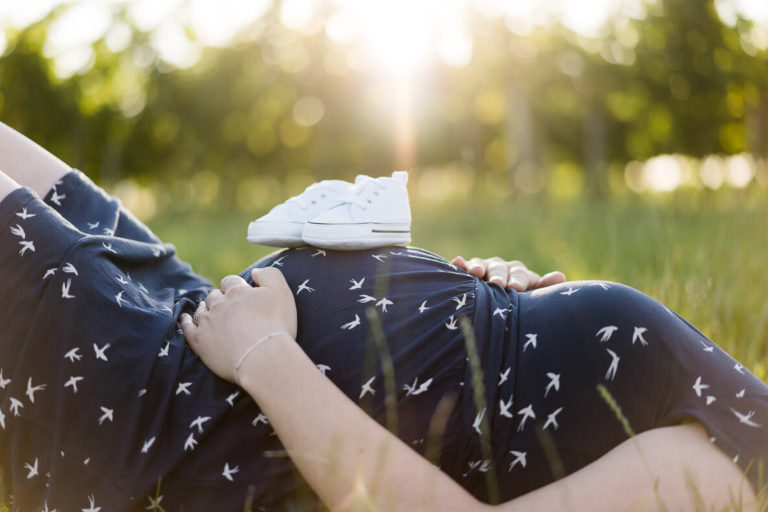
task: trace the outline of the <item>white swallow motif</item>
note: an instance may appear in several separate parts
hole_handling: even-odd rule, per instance
[[[155,245],[156,246],[152,246],[151,250],[152,250],[153,257],[157,258],[161,256],[164,252],[164,250],[161,246]]]
[[[85,378],[81,376],[70,376],[69,381],[65,382],[64,387],[71,387],[74,394],[76,394],[78,391],[77,383]]]
[[[526,461],[527,452],[512,450],[511,449],[509,453],[515,456],[515,459],[510,463],[508,471],[511,471],[516,465],[520,465],[522,468],[526,468],[527,459]]]
[[[23,208],[21,212],[16,212],[15,215],[19,217],[23,220],[27,220],[28,219],[36,216],[36,214],[28,213],[28,209],[26,207],[24,208]]]
[[[348,280],[352,283],[352,286],[347,289],[349,290],[354,290],[361,289],[363,284],[365,280],[365,276],[358,281],[357,281],[353,279]]]
[[[252,421],[251,424],[252,426],[256,426],[260,424],[268,425],[269,423],[268,419],[263,413],[259,413]]]
[[[739,373],[743,375],[744,375],[744,368],[740,363],[736,362],[734,365],[733,369],[737,371]]]
[[[64,273],[73,274],[77,276],[79,275],[77,270],[76,269],[73,264],[68,262],[69,263],[65,263],[62,269]]]
[[[51,195],[50,200],[50,201],[60,207],[61,205],[61,200],[65,199],[67,195],[63,194],[59,194],[55,189]]]
[[[117,281],[124,285],[128,284],[128,280],[124,277],[121,275],[119,275],[115,277]]]
[[[459,311],[458,310],[466,305],[467,298],[467,294],[465,293],[464,293],[461,298],[457,297],[453,297],[451,300],[457,303],[455,311]]]
[[[114,422],[114,410],[100,405],[100,410],[102,411],[102,415],[98,418],[98,424],[101,425],[106,421]]]
[[[9,378],[7,379],[3,378],[3,371],[1,367],[0,370],[0,389],[6,389],[6,386],[11,383],[11,379]]]
[[[527,340],[524,345],[523,349],[523,353],[527,349],[529,345],[533,345],[533,349],[537,349],[537,334],[533,334],[529,333],[530,334],[525,334]]]
[[[392,305],[394,305],[392,301],[385,297],[376,302],[375,306],[381,307],[383,313],[389,312],[387,310],[387,306]]]
[[[285,260],[286,256],[282,256],[274,261],[270,266],[275,267],[280,267],[284,266],[284,261],[282,260]]]
[[[716,397],[712,396],[713,395],[708,395],[706,398],[706,406],[708,406],[712,403],[716,401]]]
[[[606,348],[606,350],[611,356],[612,360],[608,369],[605,375],[605,379],[607,380],[609,379],[613,381],[615,378],[620,358],[615,352],[610,349]]]
[[[580,289],[576,288],[569,287],[566,291],[559,293],[562,295],[570,296],[578,292],[579,290]]]
[[[151,497],[153,496],[148,496],[149,501],[149,505],[146,508],[146,510],[155,511],[162,510],[160,503],[161,503],[164,496],[165,495],[161,495],[156,498]]]
[[[118,306],[121,308],[123,307],[122,304],[127,302],[123,297],[124,291],[120,291],[115,295],[115,299]]]
[[[191,386],[192,382],[193,381],[188,381],[186,382],[179,382],[176,390],[175,395],[179,395],[179,394],[183,393],[186,395],[191,395],[191,392],[189,390],[189,386]]]
[[[36,457],[33,464],[27,463],[25,463],[23,467],[28,470],[27,479],[30,479],[36,476],[38,476],[38,458]]]
[[[239,466],[235,466],[231,468],[230,469],[229,463],[225,463],[224,470],[223,468],[222,476],[228,480],[230,481],[234,481],[233,475],[239,472]]]
[[[381,263],[385,262],[384,261],[387,257],[387,255],[379,254],[372,254],[371,256],[375,259]]]
[[[493,312],[492,316],[499,316],[503,319],[506,319],[506,316],[507,310],[502,308],[497,307]]]
[[[13,397],[10,397],[10,402],[9,411],[14,414],[13,415],[17,417],[20,416],[20,411],[23,407],[23,403],[19,400]]]
[[[25,394],[27,395],[31,403],[34,403],[34,393],[46,389],[46,384],[40,384],[36,386],[32,386],[32,381],[30,376],[28,380]]]
[[[109,236],[114,236],[115,232],[114,230],[109,228],[105,227],[102,231],[104,235]]]
[[[47,500],[44,500],[43,509],[42,507],[41,512],[57,512],[57,509],[49,509],[49,507],[47,503]],[[47,487],[49,486],[47,485],[46,485]]]
[[[471,473],[478,470],[481,466],[483,462],[482,458],[481,460],[474,461],[470,461],[466,464],[468,464],[468,469],[464,474],[463,472],[462,477],[466,477]]]
[[[141,398],[142,396],[146,395],[147,391],[146,388],[143,388],[139,390],[137,394],[137,397]]]
[[[508,367],[508,368],[499,374],[499,380],[496,386],[500,386],[505,383],[508,379],[509,375],[511,371],[511,367]]]
[[[156,436],[152,436],[152,437],[144,441],[140,452],[146,454],[152,446],[156,440]]]
[[[0,426],[4,431],[6,427],[5,424],[5,414],[0,409]]]
[[[26,239],[26,237],[24,229],[18,224],[10,227],[10,231],[12,235],[19,237],[22,239]]]
[[[638,339],[642,346],[647,346],[648,343],[643,336],[646,331],[647,333],[647,327],[639,327],[635,326],[632,339],[633,346]]]
[[[98,222],[87,222],[88,229],[91,230],[91,231],[96,229],[100,225],[100,221],[96,221]]]
[[[20,249],[18,254],[22,256],[28,251],[33,252],[37,251],[36,250],[33,241],[28,241],[22,240],[24,241],[19,241],[19,245],[21,245],[21,249]]]
[[[601,336],[600,342],[605,342],[609,341],[612,335],[619,327],[613,325],[609,325],[602,328],[597,331],[596,336]]]
[[[229,395],[228,395],[225,400],[232,408],[234,405],[234,399],[239,395],[240,391],[236,391]]]
[[[198,416],[190,423],[189,428],[191,429],[196,427],[198,429],[198,433],[203,433],[203,427],[201,426],[212,418],[209,416]]]
[[[521,419],[517,429],[518,432],[523,431],[525,424],[529,418],[535,420],[536,416],[530,403],[529,406],[519,410],[517,414],[519,415],[523,414],[523,418]]]
[[[427,300],[424,300],[421,304],[418,309],[419,313],[421,314],[425,311],[432,308],[428,307],[427,306]]]
[[[361,294],[359,299],[356,302],[361,303],[375,302],[378,300],[374,297],[369,295],[363,294]]]
[[[695,383],[694,383],[692,387],[698,397],[702,397],[702,391],[711,387],[707,384],[703,384],[702,381],[702,377],[698,376]]]
[[[446,320],[445,326],[450,330],[457,330],[458,328],[458,320],[453,316],[455,315],[450,315],[450,316],[447,322]]]
[[[552,372],[547,372],[546,375],[550,380],[545,389],[545,397],[547,396],[550,390],[554,388],[555,391],[559,391],[560,385],[560,374],[556,374]]]
[[[703,342],[701,342],[703,346],[703,351],[708,352],[714,352],[714,345],[710,345]]]
[[[342,325],[341,328],[343,330],[351,330],[358,326],[361,323],[360,318],[358,314],[355,314],[355,319]]]
[[[112,243],[102,242],[102,244],[103,248],[112,253],[117,254],[117,251],[113,249]]]
[[[108,361],[106,354],[106,350],[111,347],[111,343],[106,343],[104,346],[100,347],[95,343],[93,343],[93,347],[96,359],[99,359],[104,361]]]
[[[297,291],[296,295],[298,296],[301,292],[305,290],[309,293],[314,293],[315,289],[308,286],[309,279],[306,279],[304,282],[299,285]]]
[[[484,416],[486,411],[485,407],[479,411],[476,416],[473,422],[473,427],[475,431],[479,434],[481,434],[481,430],[480,427]]]
[[[149,291],[148,290],[142,283],[138,282],[137,285],[141,291],[148,295]]]
[[[736,393],[736,398],[743,398],[745,394],[745,389],[741,389],[740,391]]]
[[[373,381],[375,380],[375,377],[376,376],[372,377],[365,383],[361,386],[361,391],[358,399],[362,399],[365,395],[366,393],[370,393],[371,395],[375,395],[375,391],[372,386]]]
[[[194,436],[194,433],[190,433],[186,440],[185,439],[184,447],[184,451],[190,451],[194,449],[198,443]]]
[[[433,380],[433,378],[429,378],[429,379],[421,383],[417,389],[418,377],[416,377],[412,385],[404,384],[403,389],[407,391],[406,396],[414,395],[418,395],[423,393],[427,391]]]
[[[170,343],[167,340],[165,346],[161,347],[159,353],[158,352],[158,357],[167,357],[169,354]]]
[[[70,293],[71,282],[71,278],[70,278],[66,280],[68,281],[62,283],[61,290],[62,298],[69,299],[75,298],[75,296]]]
[[[513,404],[513,397],[512,394],[507,402],[502,399],[499,400],[500,408],[500,415],[509,418],[513,418],[513,414],[510,410]]]
[[[58,268],[54,267],[47,269],[42,278],[43,281],[49,277],[54,276]]]
[[[86,510],[86,508],[81,509],[81,512],[99,512],[101,511],[101,507],[96,507],[95,504],[95,499],[93,495],[89,495],[88,498],[89,502],[89,506]]]
[[[310,257],[314,258],[314,257],[318,256],[322,256],[324,257],[327,255],[325,250],[321,249],[317,249]]]
[[[331,367],[323,364],[317,364],[316,366],[321,373],[322,375],[326,375],[326,372],[331,370]]]
[[[544,425],[542,429],[543,430],[547,429],[551,424],[555,430],[559,430],[559,424],[557,423],[556,416],[564,409],[561,406],[552,413],[547,416],[547,420]]]
[[[752,427],[761,427],[761,425],[755,422],[750,419],[755,415],[755,411],[750,411],[745,414],[740,413],[732,408],[730,408],[731,412],[738,418],[740,422]]]
[[[596,282],[594,282],[590,283],[590,286],[600,286],[603,290],[607,290],[611,287],[608,284],[600,281]]]

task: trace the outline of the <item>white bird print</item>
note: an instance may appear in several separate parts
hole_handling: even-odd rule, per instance
[[[57,512],[57,510],[56,509],[50,510],[48,507],[47,500],[44,500],[43,509],[42,507],[41,512]]]
[[[229,395],[228,395],[225,400],[232,408],[234,405],[234,399],[238,396],[240,392],[236,391]]]
[[[356,301],[359,303],[363,303],[374,302],[378,300],[374,297],[369,295],[361,294],[359,299]]]
[[[113,417],[114,409],[111,409],[103,406],[99,406],[103,414],[99,417],[98,421],[99,425],[102,425],[105,421],[109,420],[107,421],[113,422],[114,421]]]
[[[344,330],[351,330],[358,326],[361,323],[360,318],[358,314],[355,314],[355,319],[347,323],[343,324],[340,328]]]
[[[560,374],[556,374],[552,372],[547,372],[546,375],[550,380],[545,389],[545,398],[553,387],[555,391],[559,391],[560,383]]]
[[[144,441],[143,445],[142,446],[141,453],[147,453],[154,443],[156,439],[156,436],[152,436],[152,437]]]
[[[745,394],[745,389],[741,389],[740,391],[736,393],[736,397],[739,398],[743,398]]]
[[[6,428],[5,423],[5,414],[0,409],[0,426],[3,430]]]
[[[28,209],[27,208],[23,208],[21,212],[16,212],[15,214],[23,220],[26,220],[32,217],[36,217],[36,214],[34,214],[28,213]]]
[[[11,383],[11,379],[7,379],[3,378],[3,371],[1,367],[0,369],[0,389],[5,389],[7,385]]]
[[[148,290],[143,284],[139,282],[137,284],[140,290],[146,294],[148,294]]]
[[[648,329],[644,327],[634,327],[632,342],[633,346],[638,339],[642,346],[647,346],[648,342],[644,339],[643,335]]]
[[[522,414],[523,416],[518,426],[517,431],[520,432],[525,428],[525,424],[529,418],[533,419],[537,418],[534,412],[531,404],[528,406],[518,411],[518,415]]]
[[[284,266],[284,262],[283,261],[286,257],[287,256],[282,256],[274,261],[271,265],[271,266],[276,267],[280,267]]]
[[[93,347],[95,354],[96,359],[100,359],[104,361],[109,361],[105,353],[107,349],[109,349],[111,345],[110,343],[106,343],[103,347],[99,347],[96,343],[93,343]]]
[[[325,250],[321,249],[317,249],[310,257],[314,258],[315,257],[320,255],[324,257],[327,255]]]
[[[619,327],[613,325],[609,325],[602,328],[597,331],[596,336],[601,336],[600,342],[605,342],[609,341],[612,335]]]
[[[226,479],[230,481],[234,481],[233,475],[239,472],[239,466],[235,466],[231,468],[230,467],[228,463],[225,463],[225,465],[222,474]]]
[[[179,382],[176,390],[175,395],[179,395],[179,394],[183,393],[187,395],[191,395],[191,392],[189,390],[189,386],[191,386],[192,382],[193,381],[188,381],[186,382]]]
[[[574,294],[580,290],[578,288],[574,288],[570,287],[565,291],[560,293],[562,295],[570,296]]]
[[[511,449],[509,453],[515,456],[515,459],[510,463],[508,471],[511,471],[515,466],[519,464],[522,468],[526,468],[527,459],[526,461],[527,452],[512,450]]]
[[[736,362],[733,368],[739,373],[743,375],[744,375],[744,368],[740,363]]]
[[[30,479],[36,476],[38,476],[38,458],[36,457],[33,464],[25,463],[23,467],[29,471],[26,479]]]
[[[20,416],[20,409],[23,408],[23,403],[19,400],[13,397],[10,397],[10,404],[9,411],[14,414],[13,415],[17,417]]]
[[[611,355],[612,359],[611,363],[606,373],[605,378],[607,381],[610,377],[610,380],[614,380],[616,375],[620,358],[615,352],[607,348],[607,352]]]
[[[306,290],[309,292],[307,293],[312,293],[316,290],[315,289],[308,286],[307,285],[310,279],[306,279],[304,282],[299,285],[296,295],[298,296],[302,291]]]
[[[527,340],[524,345],[523,350],[524,353],[525,351],[529,345],[533,345],[533,349],[537,349],[537,334],[532,334],[528,333],[530,334],[525,334]]]
[[[692,387],[698,397],[702,397],[701,392],[706,389],[710,387],[708,384],[703,384],[702,381],[702,377],[700,376],[698,377],[697,377],[696,381]]]
[[[508,367],[507,369],[499,374],[499,380],[497,386],[501,386],[502,384],[508,380],[509,375],[511,371],[511,367]]]
[[[62,268],[62,269],[64,273],[73,274],[77,276],[79,275],[78,272],[72,263],[66,262]]]
[[[547,416],[547,420],[541,430],[547,429],[551,424],[555,430],[559,430],[559,425],[557,422],[556,417],[563,409],[563,407],[560,407],[552,413]]]
[[[161,502],[165,495],[161,495],[156,498],[151,497],[153,496],[148,496],[149,501],[150,503],[146,508],[146,510],[157,511],[163,509],[159,506]]]
[[[81,509],[81,512],[100,512],[101,508],[102,507],[96,507],[95,504],[95,499],[93,495],[88,496],[89,504],[89,508],[85,509]]]
[[[603,290],[607,290],[611,287],[609,285],[603,282],[599,281],[597,282],[593,282],[589,284],[592,286],[600,286]]]
[[[513,396],[510,396],[509,400],[505,402],[503,399],[499,399],[500,409],[500,415],[508,418],[512,418],[513,414],[510,410],[512,406],[513,402]]]
[[[468,470],[461,475],[464,477],[468,476],[471,473],[475,471],[486,472],[490,469],[490,460],[484,460],[480,459],[476,461],[470,461],[466,464],[468,464]]]
[[[158,352],[158,357],[167,357],[169,354],[170,343],[167,340],[165,346],[161,347],[159,353]]]
[[[455,315],[450,315],[449,319],[450,320],[446,321],[445,326],[450,330],[457,330],[458,328],[458,320],[453,316]]]
[[[17,236],[23,239],[26,239],[25,231],[23,229],[18,223],[17,225],[13,226],[10,227],[10,232],[15,236]]]
[[[92,222],[87,222],[87,225],[89,230],[93,230],[97,228],[99,226],[100,222],[101,221],[96,221],[98,222],[90,223]]]
[[[127,302],[123,297],[124,291],[120,291],[115,295],[115,299],[117,304],[121,309],[122,307],[122,303],[127,303]]]
[[[53,267],[48,269],[47,269],[42,278],[43,281],[49,277],[54,276],[57,270],[59,270],[55,267]]]
[[[457,303],[456,307],[457,312],[458,310],[466,305],[467,298],[467,294],[465,292],[461,298],[457,297],[454,297],[450,300],[452,300]]]
[[[407,391],[406,396],[414,395],[418,395],[423,393],[427,391],[433,380],[433,378],[431,378],[426,381],[422,382],[420,386],[417,389],[418,381],[418,377],[416,377],[412,385],[404,384],[403,389]]]
[[[252,426],[256,426],[260,424],[264,424],[265,425],[269,424],[268,418],[262,413],[260,413],[252,420],[251,424]]]
[[[714,345],[709,345],[711,346],[706,346],[702,349],[706,352],[714,352],[714,348],[715,349]]]
[[[373,381],[375,380],[375,376],[373,377],[372,377],[366,382],[361,386],[361,391],[358,399],[362,399],[365,395],[366,393],[370,393],[371,395],[375,395],[375,391],[372,386]]]
[[[387,306],[395,304],[392,301],[385,297],[376,302],[375,306],[377,306],[381,307],[382,311],[382,312],[386,313],[387,311]]]
[[[492,317],[497,315],[501,317],[502,319],[506,319],[506,315],[507,311],[508,310],[498,307],[493,311]]]
[[[708,395],[706,398],[706,405],[708,406],[712,403],[716,401],[716,397],[712,396],[713,395]]]
[[[71,279],[70,277],[67,281],[62,283],[61,290],[62,294],[62,298],[71,299],[76,297],[70,293]]]
[[[65,199],[67,195],[63,194],[58,194],[58,192],[54,190],[52,194],[51,193],[50,201],[60,207],[61,205],[61,200]]]
[[[122,284],[124,284],[122,285],[128,284],[128,280],[124,277],[122,275],[118,275],[117,277],[116,275],[116,280]]]
[[[31,376],[28,380],[25,394],[27,395],[31,403],[34,403],[34,393],[45,389],[47,385],[41,384],[36,386],[32,386]]]
[[[194,437],[194,433],[190,433],[186,440],[185,439],[184,448],[185,451],[189,451],[193,450],[198,443],[196,439]]]
[[[146,395],[147,391],[146,388],[143,388],[139,390],[137,394],[137,398],[138,396],[139,398],[145,395]]]
[[[151,250],[152,250],[153,257],[157,258],[162,254],[164,253],[164,249],[160,246],[157,245],[153,246]]]
[[[371,256],[375,259],[381,263],[385,262],[384,261],[387,257],[386,255],[378,254],[372,254]]]
[[[78,391],[77,383],[85,378],[81,376],[71,376],[67,382],[65,382],[64,387],[71,387],[73,391],[75,395]]]
[[[114,230],[106,227],[101,231],[107,236],[114,236],[115,232]]]
[[[117,251],[113,249],[112,243],[110,243],[102,242],[102,244],[103,248],[112,253],[117,254]]]
[[[35,248],[34,243],[33,241],[19,241],[19,245],[22,247],[19,252],[19,255],[23,256],[27,251],[35,252]]]
[[[426,306],[427,302],[427,300],[424,300],[421,304],[418,309],[419,313],[421,314],[425,311],[432,308]]]
[[[750,411],[745,414],[740,413],[732,408],[730,408],[731,412],[738,418],[740,422],[752,427],[761,427],[761,425],[754,422],[751,418],[755,415],[755,411]]]
[[[201,426],[212,418],[209,416],[198,416],[190,423],[189,428],[191,429],[195,427],[198,428],[198,433],[203,433],[203,427]]]
[[[478,412],[473,422],[473,427],[475,431],[479,434],[481,434],[481,430],[480,427],[486,411],[486,410],[485,406],[483,409]]]
[[[352,290],[361,289],[363,284],[365,280],[365,276],[358,281],[357,281],[353,279],[348,280],[352,283],[352,286],[347,290]]]
[[[326,372],[331,370],[331,367],[323,364],[317,364],[316,366],[321,373],[322,375],[326,375]]]

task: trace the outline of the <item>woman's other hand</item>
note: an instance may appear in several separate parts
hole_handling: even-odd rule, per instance
[[[473,275],[489,282],[494,282],[505,288],[510,288],[520,291],[526,291],[561,283],[566,281],[566,277],[561,271],[553,271],[542,276],[530,270],[521,261],[506,261],[499,257],[494,257],[485,259],[479,258],[472,258],[468,261],[460,256],[456,256],[451,263]]]
[[[230,275],[223,278],[219,289],[214,289],[199,306],[193,317],[184,313],[181,318],[181,326],[191,347],[211,370],[223,379],[235,381],[235,366],[243,354],[258,340],[273,333],[285,332],[295,339],[297,326],[297,316],[294,298],[281,272],[273,267],[252,270],[252,277],[256,286],[252,287],[239,276]],[[257,358],[257,353],[249,356]]]

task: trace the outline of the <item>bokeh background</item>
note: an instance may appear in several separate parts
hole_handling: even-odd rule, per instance
[[[180,255],[213,281],[241,269],[268,251],[245,242],[246,223],[319,178],[353,179],[356,173],[379,175],[403,168],[411,171],[409,187],[414,214],[414,242],[447,256],[497,255],[522,260],[541,273],[559,267],[573,279],[605,278],[629,283],[672,306],[765,379],[768,343],[768,3],[764,0],[393,0],[107,0],[101,1],[1,0],[0,11],[0,118],[94,178],[179,249]]]

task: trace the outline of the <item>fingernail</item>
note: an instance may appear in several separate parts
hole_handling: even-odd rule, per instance
[[[500,285],[500,286],[504,286],[504,283],[502,278],[498,277],[494,277],[490,279],[490,282],[493,282]]]
[[[522,283],[518,280],[514,278],[510,278],[507,286],[511,288],[520,289],[522,288]]]

